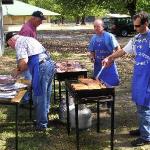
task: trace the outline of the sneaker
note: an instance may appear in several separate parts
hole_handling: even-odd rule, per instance
[[[134,130],[129,131],[129,135],[134,136],[140,136],[140,130],[138,129]]]
[[[150,141],[145,141],[145,140],[141,138],[137,138],[137,139],[132,141],[131,144],[133,147],[142,146],[150,144]]]

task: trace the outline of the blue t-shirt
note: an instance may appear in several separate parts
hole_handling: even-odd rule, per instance
[[[116,39],[114,35],[105,31],[103,34],[104,41],[106,46],[108,50],[112,52],[119,44]],[[89,47],[88,45],[88,50],[92,52],[96,51],[94,49],[95,43],[97,40],[98,42],[100,38],[101,40],[101,35],[94,34],[91,39],[90,42]]]
[[[91,39],[88,49],[91,52],[95,52],[94,72],[94,77],[96,77],[102,66],[101,61],[108,56],[112,54],[114,49],[119,45],[116,39],[113,34],[107,32],[103,32],[103,34],[99,35],[94,34]],[[105,68],[102,72],[99,77],[99,79],[108,85],[113,86],[115,86],[119,84],[119,77],[116,66],[114,63],[109,67]]]

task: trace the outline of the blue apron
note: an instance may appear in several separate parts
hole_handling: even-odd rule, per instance
[[[134,69],[132,84],[132,98],[135,103],[139,105],[146,106],[150,106],[150,31],[146,33],[148,34],[141,35],[141,34],[136,37],[135,43],[136,53]]]
[[[33,56],[29,56],[28,59],[29,59],[28,61],[28,65],[30,72],[32,76],[32,88],[35,96],[39,96],[43,95],[43,91],[41,86],[42,86],[40,82],[40,78],[39,75],[40,77],[39,68],[39,56],[37,55],[31,55]]]
[[[111,54],[112,54],[112,50],[111,52],[106,45],[105,38],[104,36],[100,36],[98,39],[98,40],[95,41],[93,49],[95,50],[95,55],[94,72],[94,77],[96,77],[102,66],[102,65],[101,61],[105,58]],[[113,63],[110,67],[104,68],[104,69],[101,74],[100,73],[99,79],[105,83],[106,85],[111,86],[117,86],[119,83],[119,77],[115,63]]]

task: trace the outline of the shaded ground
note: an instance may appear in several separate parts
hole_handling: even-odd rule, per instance
[[[124,56],[123,58],[119,58],[117,61],[119,72],[121,79],[121,83],[116,89],[115,119],[115,150],[149,150],[150,148],[149,146],[142,147],[138,148],[131,148],[130,141],[134,139],[128,135],[128,131],[136,128],[137,121],[135,107],[131,101],[130,90],[130,84],[132,72],[133,62],[133,58],[130,56]],[[92,33],[92,30],[81,30],[79,31],[52,31],[41,33],[40,31],[39,39],[44,45],[51,53],[54,60],[58,60],[66,58],[74,59],[78,59],[86,64],[89,71],[91,71],[92,65],[86,55],[87,49],[87,45]],[[53,123],[49,129],[47,134],[41,134],[30,131],[31,125],[26,126],[22,129],[20,137],[20,149],[22,150],[26,149],[27,150],[31,149],[36,150],[42,149],[45,150],[75,150],[75,135],[73,131],[69,137],[67,136],[66,129],[64,125],[56,123]],[[101,115],[101,125],[100,127],[101,131],[98,135],[95,130],[95,118],[93,118],[93,127],[88,131],[82,131],[80,138],[81,150],[105,150],[110,149],[109,144],[110,124],[109,119],[110,115],[106,112],[102,112]],[[0,72],[4,74],[9,73],[12,68],[16,65],[15,56],[9,57],[6,50],[6,54],[1,58],[0,65]],[[5,149],[5,144],[7,145],[7,149],[11,149],[12,138],[8,138],[4,136],[3,129],[7,132],[8,128],[2,128],[0,131],[2,135],[0,135],[0,145],[3,145],[1,149]],[[121,45],[125,45],[130,37],[126,38],[119,38],[118,39]],[[53,115],[57,113],[53,109],[50,116],[50,120],[58,116]],[[2,115],[4,120],[5,118],[10,119]],[[6,115],[10,115],[11,111]],[[7,143],[3,142],[7,139]],[[1,114],[4,110],[2,108]],[[20,114],[21,117],[24,114]],[[10,51],[7,52],[10,53]]]
[[[45,47],[51,50],[56,50],[60,51],[63,50],[65,51],[66,49],[70,51],[72,51],[76,53],[85,52],[89,41],[93,33],[93,30],[91,29],[86,30],[82,29],[80,30],[73,30],[65,31],[67,30],[59,31],[48,31],[43,33],[41,32],[43,31],[39,32],[38,38],[43,42]],[[126,37],[122,38],[123,37],[117,37],[117,39],[122,47],[123,46],[127,43],[127,42],[130,37]],[[61,35],[60,33],[61,31]]]

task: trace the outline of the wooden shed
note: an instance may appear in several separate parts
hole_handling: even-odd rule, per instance
[[[31,16],[33,12],[38,10],[42,12],[46,18],[47,19],[43,21],[46,23],[50,23],[50,20],[51,16],[60,15],[60,14],[54,12],[41,8],[25,3],[20,1],[14,0],[14,4],[8,5],[2,5],[3,19],[4,30],[7,30],[8,26],[19,25],[21,25],[25,23]]]

